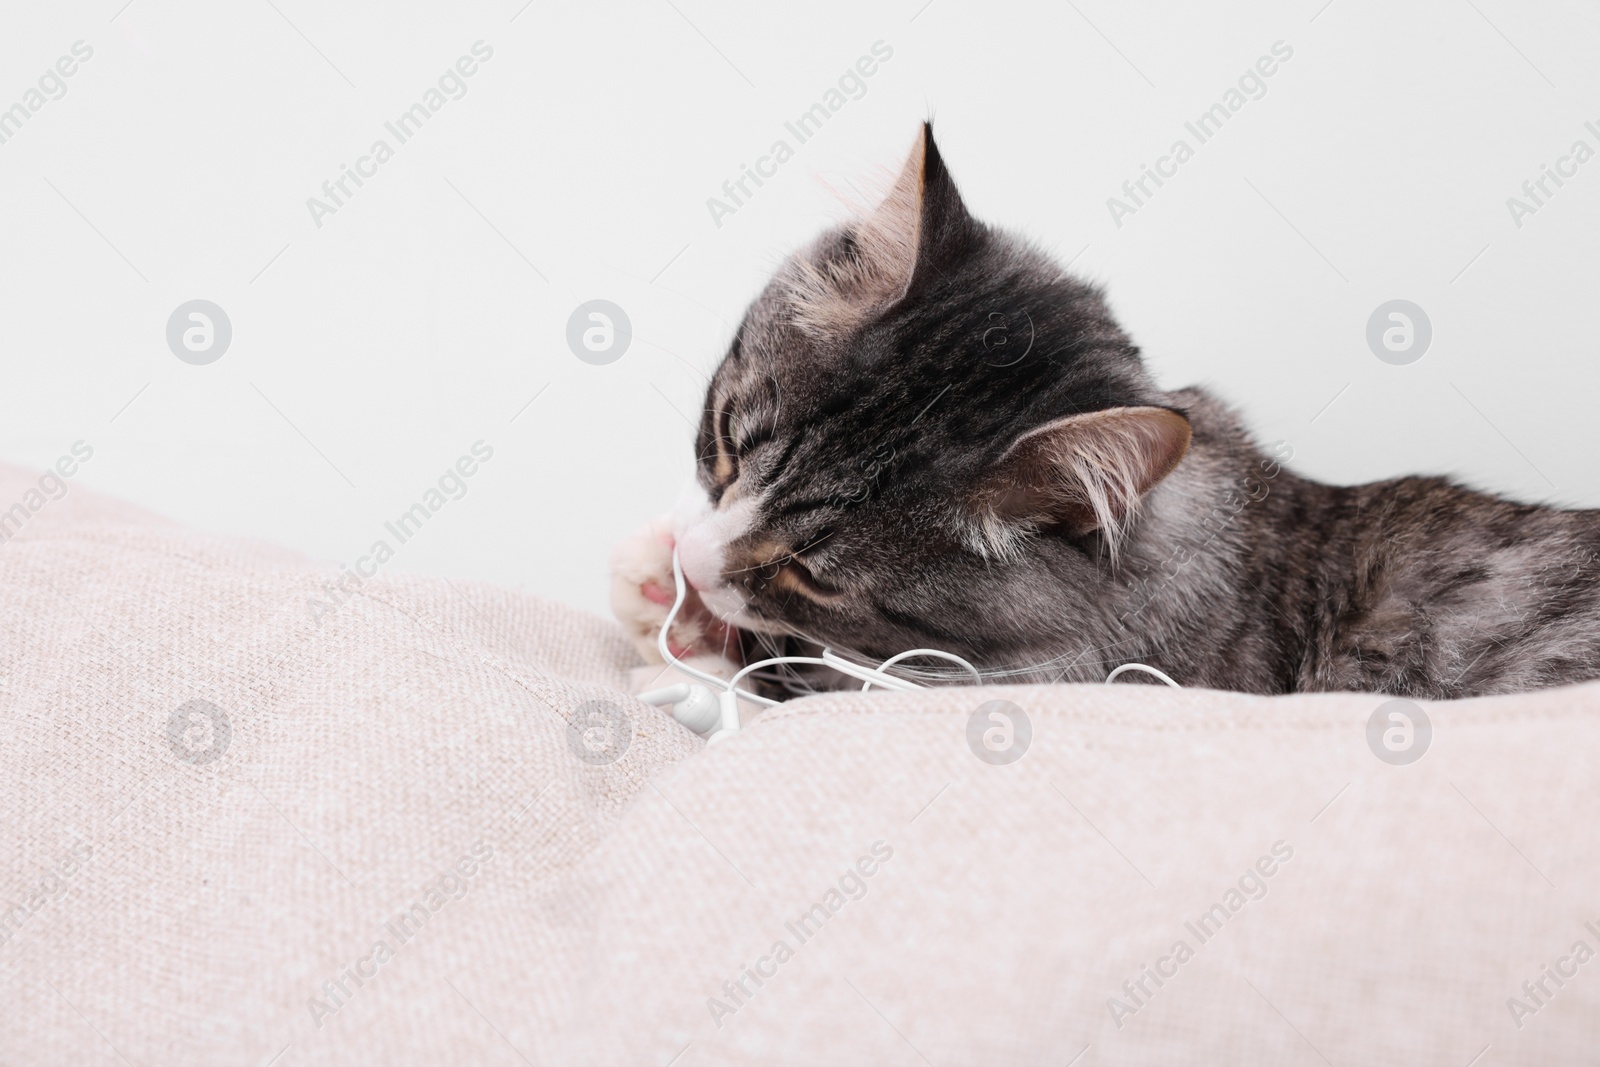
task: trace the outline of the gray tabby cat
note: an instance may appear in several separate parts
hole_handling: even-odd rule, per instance
[[[1412,477],[1355,487],[1322,486],[1283,469],[1286,446],[1263,452],[1228,408],[1198,389],[1159,390],[1097,292],[1026,243],[971,219],[926,127],[892,192],[872,216],[829,232],[786,263],[750,308],[710,386],[698,434],[698,490],[678,508],[671,533],[700,602],[737,632],[690,620],[674,640],[691,652],[719,633],[738,644],[740,659],[809,641],[875,661],[906,649],[932,647],[965,656],[996,681],[1101,681],[1113,665],[1140,660],[1186,685],[1264,693],[1351,689],[1439,699],[1516,691],[1600,677],[1600,514],[1511,503],[1434,478]],[[922,660],[924,679],[957,681],[966,676]]]

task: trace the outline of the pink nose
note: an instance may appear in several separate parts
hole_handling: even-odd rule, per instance
[[[677,539],[677,548],[680,564],[687,583],[699,591],[721,585],[720,553],[704,523],[685,530]]]

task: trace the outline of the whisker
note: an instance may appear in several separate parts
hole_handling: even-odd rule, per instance
[[[828,528],[822,535],[806,545],[800,548],[794,549],[789,553],[789,558],[797,558],[804,553],[812,551],[819,545],[833,537],[836,531],[834,529]]]

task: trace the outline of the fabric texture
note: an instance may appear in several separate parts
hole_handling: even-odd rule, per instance
[[[340,572],[275,548],[200,535],[72,486],[0,533],[0,703],[0,1063],[31,1064],[939,1064],[1591,1064],[1600,1041],[1600,685],[1424,707],[1423,757],[1398,765],[1368,723],[1387,698],[1359,694],[1269,698],[1131,684],[837,695],[790,702],[713,747],[623,692],[636,657],[611,623],[528,595],[478,584],[380,574],[343,593],[326,588]],[[978,758],[996,699],[1027,751],[1007,766]],[[38,483],[34,473],[0,467],[0,516]]]

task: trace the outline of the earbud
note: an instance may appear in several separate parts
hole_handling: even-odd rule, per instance
[[[702,735],[719,726],[725,717],[716,695],[707,686],[682,683],[638,694],[638,700],[656,706],[670,705],[673,716],[676,720],[690,729]]]
[[[724,739],[731,734],[739,731],[740,725],[738,706],[739,693],[735,690],[729,689],[716,694],[716,700],[718,707],[718,729],[707,738],[708,746]]]

